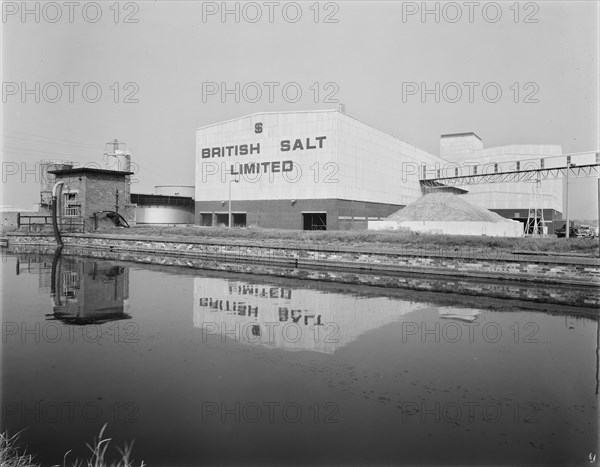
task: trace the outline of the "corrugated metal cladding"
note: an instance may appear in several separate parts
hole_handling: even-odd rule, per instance
[[[229,193],[231,188],[232,210],[238,214],[234,221],[236,225],[253,225],[278,228],[324,228],[335,229],[366,228],[366,219],[384,217],[394,210],[419,198],[421,191],[416,169],[423,163],[432,165],[443,160],[338,111],[261,113],[197,129],[196,139],[196,223],[203,225],[227,224],[227,216]],[[407,171],[416,174],[403,179],[402,175]]]

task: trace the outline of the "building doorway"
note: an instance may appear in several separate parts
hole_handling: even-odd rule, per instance
[[[200,225],[203,226],[212,226],[213,221],[213,217],[212,213],[200,213]]]
[[[217,213],[216,216],[216,226],[219,227],[227,227],[228,225],[228,214],[226,213]]]
[[[316,213],[303,213],[303,230],[327,230],[327,214],[324,212],[320,212]]]
[[[232,221],[233,227],[246,227],[246,220],[247,216],[246,213],[232,213]],[[216,225],[219,227],[227,227],[229,224],[229,217],[228,213],[216,213]]]
[[[246,213],[234,213],[232,214],[233,222],[233,226],[236,227],[246,227]]]

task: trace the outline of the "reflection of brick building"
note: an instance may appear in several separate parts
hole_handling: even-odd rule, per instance
[[[100,323],[131,318],[127,313],[129,292],[129,269],[106,262],[85,262],[66,257],[58,262],[55,275],[54,300],[54,317],[62,321],[75,324]]]
[[[84,168],[69,168],[65,169],[48,171],[55,176],[56,182],[64,181],[61,199],[59,201],[59,213],[63,230],[81,230],[82,225],[84,231],[91,231],[95,229],[97,215],[103,211],[116,211],[130,223],[135,222],[135,206],[130,203],[130,176],[134,172],[102,169]]]

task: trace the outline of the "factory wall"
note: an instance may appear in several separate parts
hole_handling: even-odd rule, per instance
[[[312,111],[308,112],[262,113],[203,128],[197,129],[196,180],[196,201],[219,201],[228,199],[229,183],[233,176],[240,179],[232,188],[232,200],[323,199],[346,199],[377,203],[405,204],[422,196],[417,176],[402,181],[403,171],[408,164],[417,165],[423,162],[433,164],[443,160],[338,111]],[[244,145],[251,145],[256,150],[250,154],[221,156],[218,148],[240,148]],[[272,163],[267,167],[268,173],[246,173],[257,168],[247,164]]]
[[[566,166],[566,158],[558,157],[562,155],[562,148],[557,145],[514,145],[512,146],[485,149],[474,152],[473,158],[481,164],[481,168],[490,172],[494,169],[493,165],[497,163],[499,172],[517,170],[516,161],[519,161],[519,169],[546,168]],[[505,209],[521,207],[528,208],[533,206],[533,194],[536,183],[532,182],[506,183],[469,186],[469,194],[463,196],[467,201],[490,209]],[[544,180],[540,182],[538,208],[553,209],[562,212],[563,182],[559,180]]]
[[[401,230],[405,229],[414,232],[433,234],[458,235],[468,235],[498,237],[523,237],[523,227],[521,222],[508,220],[505,222],[487,222],[465,221],[383,221],[369,221],[368,226],[369,230]]]
[[[422,196],[419,176],[422,165],[434,166],[448,162],[399,139],[344,114],[336,112],[337,125],[336,152],[336,162],[339,168],[339,185],[338,192],[341,199],[355,199],[379,203],[391,203],[405,205],[417,200]]]
[[[465,133],[459,133],[444,135],[441,136],[440,141],[440,157],[441,157],[450,161],[459,162],[469,158],[475,151],[483,149],[483,141],[474,133],[469,132]]]
[[[480,139],[472,133],[452,135],[443,135],[440,140],[440,153],[451,163],[440,167],[440,177],[449,177],[457,175],[491,174],[499,172],[507,172],[531,169],[562,167],[566,166],[566,156],[562,157],[562,148],[558,145],[513,145],[498,147],[484,148]],[[534,196],[535,178],[528,182],[483,184],[459,186],[469,192],[461,196],[469,203],[494,210],[528,209],[534,205]],[[563,212],[563,180],[547,179],[540,182],[538,208],[551,209]]]
[[[196,187],[195,200],[200,201],[219,201],[228,199],[229,181],[235,178],[240,180],[232,189],[232,200],[276,200],[305,198],[320,199],[337,198],[337,183],[326,170],[334,171],[334,166],[329,164],[335,163],[335,116],[333,112],[300,112],[296,113],[269,113],[257,114],[197,130]],[[205,151],[229,147],[237,147],[240,153],[249,148],[250,154],[227,156],[207,156]],[[289,141],[295,143],[298,138],[301,142],[302,148],[282,150],[281,141]]]
[[[240,215],[245,215],[243,226],[253,226],[265,228],[304,229],[305,214],[318,213],[326,213],[326,230],[366,230],[368,220],[376,220],[383,219],[400,209],[401,205],[362,202],[353,200],[319,199],[298,199],[293,202],[289,200],[248,200],[232,202],[232,209],[234,225],[240,225],[241,220]],[[227,225],[228,219],[228,203],[221,201],[196,202],[196,224],[207,226]]]
[[[365,229],[368,217],[377,218],[391,214],[402,206],[419,198],[422,193],[418,178],[418,168],[423,161],[433,165],[441,159],[338,111],[328,111],[261,113],[197,129],[196,178],[196,222],[206,226],[208,214],[226,213],[230,190],[233,210],[247,213],[246,224],[265,227],[302,228],[304,211],[327,212],[327,229]],[[413,172],[413,176],[402,179],[407,170]],[[359,217],[352,214],[356,210],[364,209]],[[363,209],[352,203],[365,203]]]
[[[519,145],[485,148],[481,139],[473,133],[443,134],[440,143],[440,158],[336,110],[260,113],[196,129],[196,222],[206,226],[206,214],[226,213],[229,196],[236,207],[232,210],[247,213],[246,223],[271,227],[294,228],[302,224],[302,211],[327,211],[327,229],[357,228],[357,221],[347,222],[346,215],[338,212],[344,200],[382,206],[368,212],[364,217],[379,217],[381,209],[391,205],[400,207],[416,201],[423,193],[419,179],[514,171],[565,166],[567,162],[559,145]],[[459,187],[467,192],[463,196],[468,202],[488,209],[506,212],[533,207],[535,181],[529,182],[470,185]],[[542,180],[538,208],[563,213],[563,180]]]

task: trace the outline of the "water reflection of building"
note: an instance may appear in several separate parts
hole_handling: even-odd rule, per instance
[[[62,257],[53,268],[52,293],[54,318],[70,324],[78,324],[101,323],[130,318],[127,312],[129,306],[128,302],[129,290],[129,272],[128,268],[101,261],[85,261],[71,257]]]
[[[404,315],[426,306],[408,301],[393,300],[383,297],[360,297],[355,295],[326,292],[308,289],[296,289],[224,279],[196,278],[194,284],[194,327],[202,328],[206,336],[217,335],[221,339],[235,339],[239,342],[289,350],[309,350],[330,354],[358,338],[361,334],[398,320]]]
[[[25,274],[38,274],[39,282],[38,286],[40,291],[50,290],[51,284],[52,256],[28,254],[24,255],[17,255],[16,264],[16,275]]]

